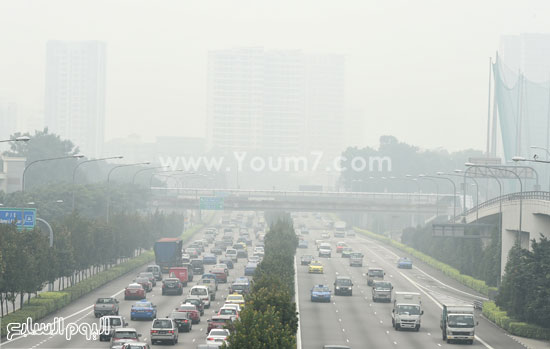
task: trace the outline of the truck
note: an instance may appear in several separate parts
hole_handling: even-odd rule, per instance
[[[346,234],[346,226],[347,228],[346,222],[342,221],[339,221],[334,223],[334,234],[333,234],[335,238],[344,238]]]
[[[168,273],[171,267],[180,267],[182,264],[182,259],[183,241],[179,238],[162,238],[155,243],[154,248],[156,265],[160,266],[163,273]]]
[[[391,302],[391,298],[393,287],[391,283],[392,282],[384,281],[374,281],[373,285],[372,286],[372,298],[374,302],[382,301]]]
[[[471,345],[474,341],[475,333],[475,327],[477,323],[474,318],[474,305],[455,301],[449,301],[441,304],[443,305],[440,323],[440,327],[442,331],[442,339],[447,341],[447,343],[458,342],[465,342]]]
[[[349,260],[350,266],[357,266],[362,267],[363,263],[363,254],[358,252],[356,252],[350,254],[350,262]]]
[[[188,283],[189,279],[189,273],[187,267],[171,267],[169,270],[169,277],[171,278],[175,278],[179,279],[183,287],[186,287]]]
[[[421,294],[414,292],[395,292],[395,298],[391,315],[392,319],[392,324],[396,331],[403,329],[414,329],[415,331],[419,331],[421,324],[421,316],[423,312],[421,305]]]
[[[94,305],[94,314],[96,318],[106,315],[119,315],[119,303],[117,299],[113,297],[104,297],[97,299]]]

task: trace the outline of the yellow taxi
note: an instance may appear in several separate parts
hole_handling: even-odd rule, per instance
[[[318,261],[313,261],[309,263],[308,273],[324,273],[324,269],[322,264]]]
[[[238,304],[241,308],[244,307],[245,303],[245,300],[243,295],[236,293],[232,294],[229,294],[226,299],[225,302],[225,304]]]

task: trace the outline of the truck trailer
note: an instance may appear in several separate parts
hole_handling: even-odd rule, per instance
[[[182,255],[183,241],[179,238],[162,238],[156,242],[154,246],[155,258],[156,264],[160,266],[163,273],[168,273],[171,267],[181,267],[183,262],[182,261]]]

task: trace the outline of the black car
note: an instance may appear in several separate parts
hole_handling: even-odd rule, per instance
[[[185,303],[189,303],[195,305],[199,311],[199,312],[201,316],[204,315],[204,307],[205,307],[204,303],[199,296],[193,296],[189,295],[183,302],[185,305]]]
[[[335,295],[343,295],[352,296],[352,289],[353,283],[350,277],[346,276],[337,276],[335,281],[334,283]]]
[[[162,285],[162,295],[166,295],[170,294],[181,295],[183,294],[183,287],[179,279],[177,278],[167,278],[163,280]]]
[[[203,260],[201,259],[192,259],[190,263],[193,267],[192,269],[194,274],[198,274],[197,275],[205,273],[204,272],[204,267]]]
[[[192,328],[192,319],[190,318],[190,314],[189,312],[185,312],[173,311],[168,317],[173,319],[178,327],[178,330],[181,331],[190,332]]]
[[[228,269],[233,269],[234,267],[233,261],[231,259],[227,258],[223,258],[219,260],[219,263],[227,265]]]
[[[303,255],[301,258],[301,265],[309,265],[312,260],[313,262],[314,257],[311,255]]]

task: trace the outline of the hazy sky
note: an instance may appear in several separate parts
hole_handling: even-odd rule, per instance
[[[219,0],[89,0],[0,0],[0,99],[15,101],[21,108],[43,110],[44,88],[45,46],[47,40],[101,40],[107,42],[107,100],[106,139],[137,133],[147,139],[164,135],[204,136],[206,113],[206,71],[208,50],[244,46],[260,46],[270,49],[301,49],[307,52],[345,54],[347,62],[346,91],[348,108],[365,110],[366,144],[375,145],[382,134],[391,134],[404,141],[427,148],[443,147],[454,150],[469,147],[484,149],[485,143],[487,109],[488,57],[494,56],[501,34],[517,34],[525,32],[550,33],[550,1],[469,0],[465,1],[427,0],[359,0],[355,1],[289,0]]]

